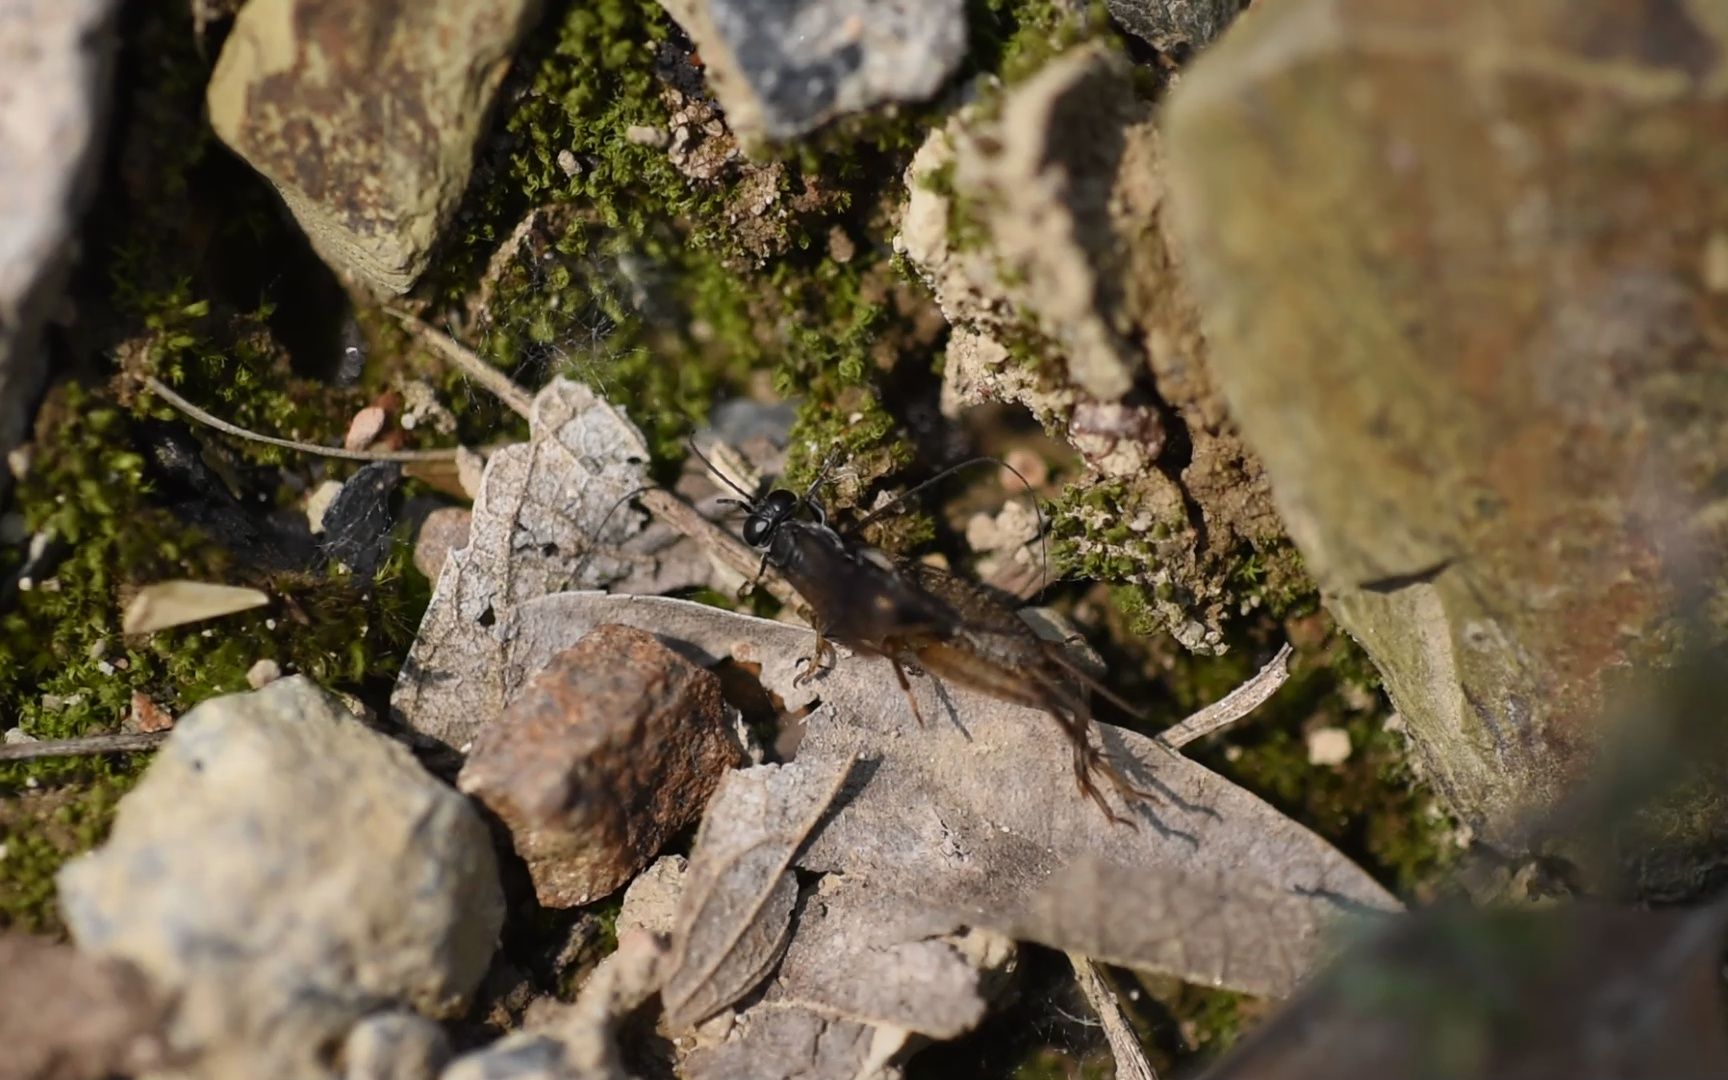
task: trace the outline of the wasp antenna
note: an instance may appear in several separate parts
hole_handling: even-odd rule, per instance
[[[689,437],[686,441],[689,451],[705,465],[713,476],[744,499],[746,508],[755,504],[749,492],[744,490],[721,471],[710,458],[703,454],[697,446],[693,437]]]
[[[599,546],[607,524],[619,508],[629,501],[646,492],[658,489],[659,485],[647,484],[635,488],[621,496],[612,504],[590,536],[588,549],[577,565],[573,577],[578,579],[585,570]]]

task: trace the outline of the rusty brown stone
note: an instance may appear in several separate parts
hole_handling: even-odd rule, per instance
[[[668,839],[699,817],[722,775],[745,761],[727,722],[718,677],[677,655],[648,633],[618,625],[604,625],[556,655],[477,739],[457,784],[492,810],[508,826],[516,852],[527,862],[540,903],[554,907],[582,906],[616,890],[648,865]]]

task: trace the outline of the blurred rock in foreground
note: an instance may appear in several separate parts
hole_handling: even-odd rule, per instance
[[[48,354],[41,333],[54,316],[76,253],[74,231],[92,188],[108,94],[109,72],[116,42],[110,26],[115,6],[111,0],[17,0],[0,5],[0,455],[6,454],[24,437],[48,368]],[[0,466],[0,488],[6,484],[10,471]]]
[[[1174,195],[1219,380],[1246,435],[1264,459],[1289,528],[1340,619],[1374,656],[1434,783],[1488,842],[1517,849],[1531,843],[1530,816],[1559,802],[1593,759],[1606,694],[1636,666],[1664,664],[1675,648],[1680,606],[1700,600],[1718,631],[1728,619],[1721,558],[1728,536],[1728,7],[1668,0],[1617,3],[1288,0],[1254,13],[1196,63],[1172,97],[1166,121]]]

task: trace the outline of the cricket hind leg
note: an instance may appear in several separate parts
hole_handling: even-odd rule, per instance
[[[1133,820],[1118,813],[1111,807],[1097,781],[1101,777],[1126,804],[1164,802],[1163,797],[1157,792],[1136,786],[1109,758],[1103,749],[1094,744],[1091,736],[1094,725],[1090,713],[1081,704],[1063,700],[1054,692],[1046,692],[1043,708],[1055,720],[1071,744],[1075,777],[1081,793],[1099,807],[1111,822],[1138,828]]]

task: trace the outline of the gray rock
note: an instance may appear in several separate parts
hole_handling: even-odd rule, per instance
[[[344,1080],[433,1080],[452,1056],[448,1038],[441,1026],[417,1014],[408,1012],[386,1012],[365,1017],[350,1031],[343,1048]]]
[[[1173,204],[1205,315],[1213,369],[1245,434],[1263,456],[1288,527],[1340,620],[1371,652],[1435,785],[1479,835],[1501,849],[1524,849],[1535,821],[1574,791],[1601,745],[1607,704],[1638,666],[1672,664],[1688,603],[1720,630],[1728,621],[1722,552],[1728,551],[1728,397],[1722,380],[1728,356],[1728,32],[1719,4],[1625,3],[1281,0],[1247,18],[1187,71],[1166,112]],[[1673,812],[1653,844],[1721,851],[1728,821],[1710,801]],[[1660,733],[1640,714],[1640,753]]]
[[[290,0],[252,0],[240,12],[211,77],[207,97],[212,126],[223,141],[274,184],[322,257],[335,269],[382,293],[405,293],[424,269],[434,242],[466,188],[478,135],[511,53],[538,7],[534,0],[394,0],[356,5],[332,5]]]
[[[9,0],[0,6],[0,459],[17,445],[30,423],[30,408],[46,374],[47,356],[41,335],[61,297],[75,255],[73,234],[92,189],[106,107],[110,70],[116,42],[111,26],[115,5],[111,0]],[[9,484],[10,470],[0,466],[0,489]]]
[[[481,731],[459,779],[459,787],[482,802],[508,826],[516,850],[525,860],[541,904],[556,907],[580,906],[615,891],[648,865],[666,841],[700,816],[722,775],[745,760],[730,729],[717,677],[668,649],[647,632],[621,626],[601,626],[555,657],[516,697],[501,718]]]
[[[406,749],[365,727],[305,677],[289,677],[254,692],[213,699],[183,716],[135,790],[122,800],[109,841],[61,870],[59,888],[65,921],[81,949],[128,960],[180,999],[169,1037],[172,1051],[190,1055],[189,1076],[331,1077],[323,1048],[340,1041],[356,1019],[394,1002],[437,1016],[459,1011],[487,968],[502,923],[503,902],[488,831],[468,801],[424,772]]]
[[[725,0],[661,0],[700,49],[711,90],[725,110],[728,124],[746,142],[765,136],[781,140],[807,132],[835,117],[887,102],[923,100],[934,94],[963,57],[967,43],[962,0]]]
[[[1201,49],[1222,33],[1244,5],[1244,0],[1107,0],[1108,11],[1122,27],[1163,53],[1185,46],[1191,49]]]

